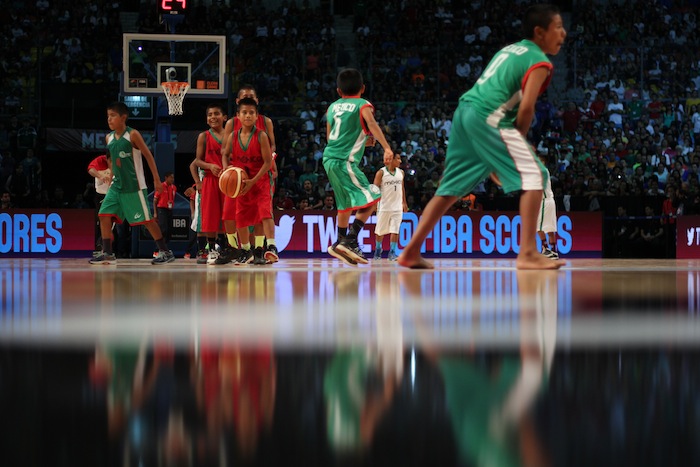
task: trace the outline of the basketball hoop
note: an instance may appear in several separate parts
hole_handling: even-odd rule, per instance
[[[186,94],[190,87],[189,83],[183,82],[172,81],[170,82],[165,82],[161,83],[164,93],[168,103],[169,113],[171,115],[183,115],[183,101]]]

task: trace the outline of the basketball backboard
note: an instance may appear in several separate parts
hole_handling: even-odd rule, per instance
[[[127,95],[133,94],[142,95],[163,95],[161,83],[167,81],[185,81],[191,85],[187,95],[220,98],[226,98],[228,92],[226,84],[226,36],[124,33],[123,38],[123,61],[122,92]]]

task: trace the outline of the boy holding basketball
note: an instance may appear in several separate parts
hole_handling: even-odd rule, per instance
[[[258,130],[266,132],[270,141],[270,148],[272,156],[271,172],[273,181],[272,190],[274,194],[274,184],[277,177],[276,154],[276,147],[273,122],[270,118],[258,112],[255,125]],[[233,144],[232,135],[241,129],[242,125],[239,116],[235,116],[226,123],[224,134],[224,146],[222,151],[224,168],[228,166],[228,159],[231,155]],[[236,236],[237,229],[235,220],[236,204],[235,199],[227,198],[224,213],[224,226],[227,232],[233,232]],[[236,99],[236,106],[243,99],[253,99],[259,105],[256,89],[251,85],[245,84],[240,87]],[[238,257],[228,257],[223,255],[217,260],[217,264],[223,264],[234,260],[239,263],[250,263],[253,259],[250,251],[242,251]],[[277,262],[279,258],[276,246],[268,243],[264,253],[269,262]],[[253,227],[255,236],[261,238],[265,242],[263,225],[259,223]]]
[[[340,71],[337,77],[337,91],[341,98],[329,106],[327,113],[327,144],[323,154],[323,164],[334,192],[338,211],[337,218],[338,240],[328,248],[328,253],[349,265],[368,264],[358,243],[358,236],[369,216],[374,212],[375,206],[381,197],[379,187],[370,184],[359,166],[369,136],[370,144],[376,140],[384,147],[384,163],[389,166],[393,158],[393,152],[374,116],[374,109],[371,103],[360,97],[365,89],[362,74],[356,69],[349,68]],[[352,211],[356,211],[354,223],[349,227],[349,221]]]
[[[424,210],[417,228],[398,260],[401,266],[419,269],[432,268],[432,264],[425,260],[420,253],[423,242],[434,226],[455,201],[471,191],[477,184],[492,174],[506,192],[521,190],[520,205],[521,222],[520,249],[516,261],[517,269],[558,269],[562,264],[542,256],[536,246],[537,218],[548,173],[525,138],[532,123],[536,100],[549,83],[553,66],[545,54],[556,55],[567,37],[558,8],[552,5],[533,5],[527,9],[522,25],[526,39],[501,49],[493,58],[473,87],[461,97],[453,118],[453,122],[442,181],[436,193]]]
[[[113,217],[119,223],[126,219],[131,225],[144,225],[154,240],[159,250],[151,264],[171,263],[176,258],[168,248],[158,225],[151,215],[147,201],[147,188],[143,166],[144,158],[153,176],[155,191],[161,194],[163,189],[154,159],[140,132],[127,126],[128,108],[124,103],[116,102],[107,107],[108,126],[112,131],[105,137],[113,178],[112,183],[103,201],[99,212],[102,241],[102,253],[90,259],[90,264],[113,264],[116,260],[112,247],[111,230]]]
[[[252,263],[258,265],[276,261],[278,256],[276,246],[272,205],[273,177],[271,172],[272,158],[269,135],[255,126],[258,119],[257,102],[251,98],[243,98],[238,101],[238,117],[242,127],[233,133],[230,138],[232,147],[231,162],[233,166],[242,168],[249,177],[241,179],[242,187],[236,200],[236,211],[235,216],[241,251],[238,262],[243,264],[248,263],[252,257]],[[255,235],[255,249],[251,252],[249,227],[262,224],[264,236]],[[263,247],[267,238],[267,250]]]

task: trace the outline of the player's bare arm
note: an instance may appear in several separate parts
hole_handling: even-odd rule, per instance
[[[196,159],[190,163],[189,167],[190,173],[196,186],[196,191],[201,191],[201,181],[197,170]]]
[[[248,192],[253,185],[263,176],[269,171],[272,164],[272,159],[270,147],[270,141],[268,136],[265,132],[260,132],[260,143],[263,161],[263,165],[254,177],[242,181],[243,185],[239,196],[241,196]]]
[[[198,136],[197,143],[195,161],[196,166],[205,170],[209,170],[214,176],[218,177],[223,169],[216,164],[210,163],[205,162],[206,146],[206,132],[203,132]]]
[[[532,123],[535,111],[535,105],[541,89],[549,75],[550,70],[543,66],[535,69],[530,73],[523,91],[523,96],[519,107],[515,125],[517,130],[524,136],[526,136]]]
[[[154,183],[154,188],[157,193],[162,193],[163,189],[155,160],[150,150],[146,144],[141,134],[138,130],[132,130],[131,135],[132,146],[140,150],[147,163],[153,177]]]
[[[224,130],[224,136],[222,142],[222,148],[221,152],[222,160],[222,166],[224,171],[229,165],[229,159],[232,153],[232,149],[234,120],[233,118],[227,121]]]
[[[383,169],[382,171],[381,169],[376,172],[373,183],[376,186],[381,186],[381,184],[383,177]]]
[[[364,107],[362,110],[362,116],[371,134],[381,145],[384,149],[384,153],[383,158],[386,165],[390,164],[393,159],[393,152],[388,142],[385,137],[381,128],[376,121],[373,114],[371,107]]]

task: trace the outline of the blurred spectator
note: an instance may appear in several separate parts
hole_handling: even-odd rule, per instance
[[[21,164],[16,166],[13,173],[8,177],[5,185],[5,189],[10,192],[11,195],[18,207],[24,208],[28,207],[28,200],[30,193],[30,186],[22,165]]]
[[[20,162],[28,182],[30,191],[32,194],[38,192],[41,187],[41,180],[42,168],[41,163],[35,155],[35,151],[32,149],[27,149],[25,157]]]
[[[11,209],[15,206],[12,204],[11,195],[10,191],[6,190],[3,190],[0,199],[0,211],[6,211]]]

